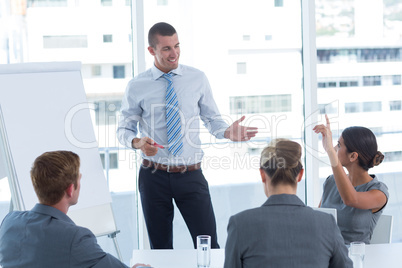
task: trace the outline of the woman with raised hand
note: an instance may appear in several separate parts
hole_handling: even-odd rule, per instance
[[[380,164],[385,156],[378,149],[376,138],[372,131],[364,127],[355,126],[347,128],[343,131],[338,141],[337,145],[333,148],[332,137],[329,118],[325,114],[326,118],[326,125],[318,125],[313,128],[314,132],[322,134],[322,144],[329,158],[333,173],[326,180],[323,187],[323,194],[320,206],[327,208],[337,208],[337,221],[346,245],[354,241],[362,241],[368,244],[370,242],[373,231],[379,219],[388,200],[389,195],[387,186],[378,180],[376,176],[368,173],[369,169]],[[344,166],[349,174],[345,174]]]
[[[352,263],[348,256],[347,249],[333,215],[318,211],[306,206],[300,198],[296,195],[298,182],[300,182],[304,172],[301,160],[302,150],[300,145],[296,142],[284,139],[279,139],[270,143],[261,153],[260,170],[264,191],[268,199],[261,207],[247,210],[239,213],[231,217],[227,228],[228,234],[225,250],[225,268],[263,267],[288,268],[301,268],[322,267],[345,268],[352,267]]]

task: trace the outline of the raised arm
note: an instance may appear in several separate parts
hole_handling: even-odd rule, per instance
[[[372,190],[365,192],[357,192],[348,176],[345,172],[343,167],[339,160],[336,147],[340,146],[339,141],[335,148],[333,147],[332,138],[332,133],[330,127],[330,122],[327,115],[325,115],[326,119],[326,125],[317,125],[312,129],[317,133],[321,133],[323,146],[329,158],[331,166],[337,187],[342,200],[346,205],[361,209],[371,209],[374,211],[381,209],[387,201],[384,193],[378,190]],[[358,153],[353,152],[348,155],[351,161],[357,161]]]

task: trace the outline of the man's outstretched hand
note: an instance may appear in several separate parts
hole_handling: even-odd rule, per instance
[[[242,116],[241,118],[236,121],[230,126],[225,130],[224,137],[231,140],[232,141],[247,141],[254,137],[255,137],[258,132],[258,128],[256,127],[249,127],[241,126],[240,124],[245,118],[245,116]]]

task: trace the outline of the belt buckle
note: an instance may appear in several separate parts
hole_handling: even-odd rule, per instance
[[[171,167],[173,170],[176,166],[167,165],[166,172],[169,173],[174,173],[174,171],[170,171]]]
[[[186,166],[173,166],[167,165],[167,167],[166,171],[169,173],[174,173],[178,172],[183,173],[187,171],[188,169],[188,167]],[[173,171],[169,170],[172,168],[170,167],[175,168],[178,170],[180,171]],[[183,167],[183,171],[182,169]]]

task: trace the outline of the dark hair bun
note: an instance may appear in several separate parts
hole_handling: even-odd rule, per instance
[[[372,166],[377,166],[382,163],[383,159],[384,159],[384,155],[379,151],[377,151],[376,155],[374,157],[372,162]]]

